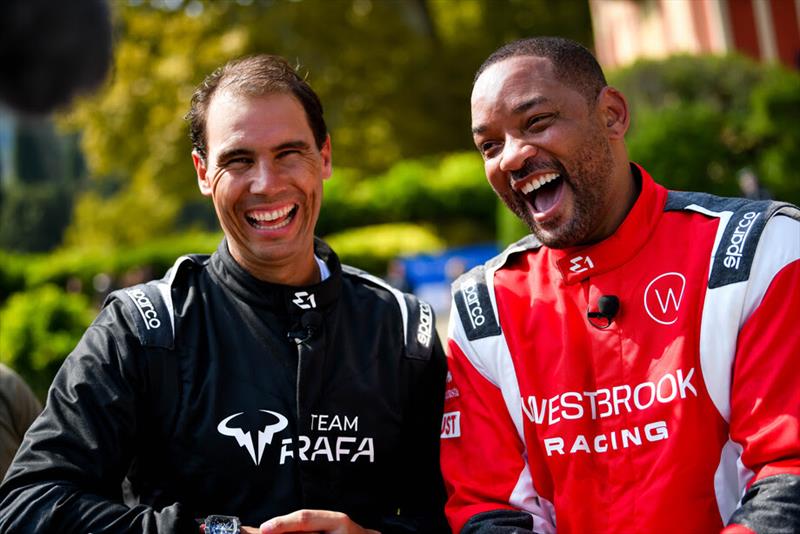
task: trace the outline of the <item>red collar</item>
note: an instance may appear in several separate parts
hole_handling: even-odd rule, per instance
[[[662,214],[667,197],[667,190],[654,182],[648,173],[640,166],[633,164],[632,173],[641,175],[641,191],[631,210],[616,231],[602,242],[587,246],[562,249],[548,249],[566,284],[576,283],[586,278],[604,273],[621,266],[635,256],[648,240]]]

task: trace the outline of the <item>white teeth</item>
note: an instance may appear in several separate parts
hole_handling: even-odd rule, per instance
[[[248,215],[251,218],[256,220],[260,222],[268,222],[276,220],[287,215],[294,207],[294,205],[290,205],[279,210],[270,211],[264,212],[265,211],[255,212]]]
[[[292,219],[287,219],[275,225],[269,227],[269,229],[274,230],[276,230],[284,227],[290,223]]]
[[[539,177],[538,179],[534,179],[529,182],[525,184],[521,187],[521,191],[523,194],[527,194],[533,191],[550,182],[560,175],[557,173],[549,173]]]
[[[536,179],[535,179],[530,182],[529,182],[524,185],[523,186],[521,190],[523,194],[527,194],[534,190],[539,188],[540,184],[538,180]]]

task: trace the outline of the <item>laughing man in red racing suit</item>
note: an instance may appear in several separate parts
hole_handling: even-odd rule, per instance
[[[446,510],[453,532],[608,532],[757,533],[800,532],[800,376],[797,372],[800,338],[794,308],[800,300],[800,224],[796,206],[669,191],[654,182],[643,168],[629,163],[623,138],[630,121],[625,96],[607,85],[597,61],[581,45],[559,38],[535,38],[512,43],[493,53],[478,72],[472,94],[472,131],[491,185],[508,207],[527,223],[533,233],[492,260],[461,277],[453,286],[453,312],[448,344],[449,372],[442,429],[442,464],[449,496]]]

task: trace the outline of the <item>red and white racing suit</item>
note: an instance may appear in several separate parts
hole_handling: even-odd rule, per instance
[[[705,194],[666,191],[637,166],[632,166],[642,190],[631,212],[613,235],[595,245],[559,250],[546,248],[529,236],[455,282],[448,348],[449,370],[442,433],[442,464],[449,496],[446,510],[453,532],[602,532],[763,533],[800,531],[800,248],[800,215],[796,207],[783,203],[720,198]],[[601,296],[617,296],[619,311],[591,320]]]

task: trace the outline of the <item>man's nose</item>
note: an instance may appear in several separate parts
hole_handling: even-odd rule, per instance
[[[277,172],[267,161],[262,161],[253,167],[250,182],[250,192],[256,194],[261,194],[273,190],[280,185],[280,181]]]
[[[519,169],[523,166],[525,161],[535,156],[538,151],[536,147],[522,139],[510,137],[505,142],[501,155],[500,166],[500,170],[504,172],[511,172]]]

